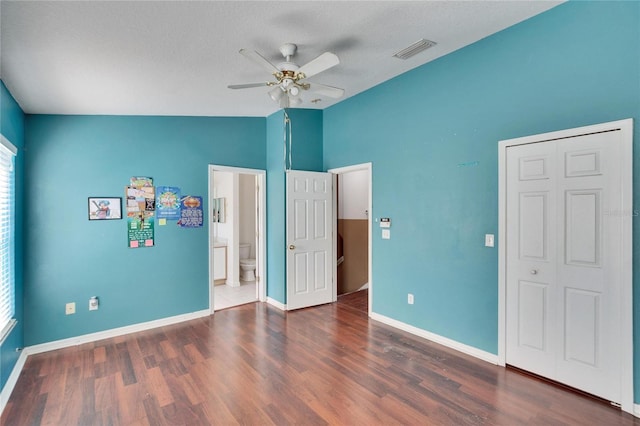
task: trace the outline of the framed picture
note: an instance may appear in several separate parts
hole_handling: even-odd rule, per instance
[[[122,197],[88,197],[88,210],[89,220],[105,220],[122,219]]]

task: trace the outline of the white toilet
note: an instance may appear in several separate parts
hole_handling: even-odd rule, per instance
[[[240,271],[240,279],[243,281],[255,281],[256,279],[255,275],[256,263],[256,259],[252,258],[249,258],[251,249],[251,244],[239,244],[239,253],[240,261],[239,259]]]

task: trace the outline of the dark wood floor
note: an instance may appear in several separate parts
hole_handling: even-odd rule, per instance
[[[527,424],[552,425],[632,425],[640,422],[621,411],[515,372],[489,364],[369,320],[366,314],[366,291],[341,297],[338,303],[292,312],[286,314],[265,304],[257,303],[217,312],[214,316],[61,350],[30,356],[0,420],[2,425],[159,425],[262,424],[347,425],[401,424],[414,425],[476,425],[480,424],[519,425]]]

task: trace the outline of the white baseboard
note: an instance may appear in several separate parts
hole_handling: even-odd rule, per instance
[[[476,348],[430,332],[410,325],[400,321],[372,312],[370,317],[375,320],[399,329],[434,342],[458,351],[482,360],[497,365],[498,363],[498,356]]]
[[[160,319],[132,325],[74,337],[31,346],[25,347],[23,351],[30,355],[50,351],[87,343],[137,332],[174,324],[211,315],[209,309]]]
[[[633,413],[630,414],[632,414],[636,417],[640,418],[640,404],[634,404],[633,409]]]
[[[286,311],[286,305],[268,296],[266,302],[271,305],[283,311]]]
[[[22,351],[5,385],[0,393],[0,417],[2,414],[4,409],[15,386],[17,382],[26,361],[28,355],[23,351]]]

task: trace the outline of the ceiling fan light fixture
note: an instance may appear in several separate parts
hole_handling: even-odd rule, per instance
[[[405,60],[427,49],[436,45],[437,43],[429,40],[423,39],[418,40],[418,41],[394,54],[393,57]]]
[[[285,95],[285,91],[279,86],[278,86],[273,89],[268,92],[268,93],[272,100],[276,102],[277,103],[279,103],[284,96]]]
[[[289,105],[290,107],[294,107],[299,105],[303,102],[302,101],[300,98],[296,97],[289,97]]]
[[[291,87],[288,91],[291,96],[298,96],[300,92],[300,89],[296,86],[295,85]]]

